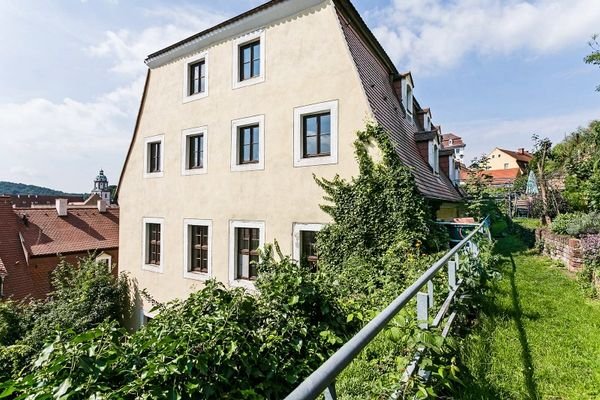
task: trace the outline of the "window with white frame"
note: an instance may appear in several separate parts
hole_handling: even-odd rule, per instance
[[[109,271],[112,267],[112,257],[109,253],[102,252],[102,253],[98,255],[95,259],[95,261],[99,264],[105,264]]]
[[[430,131],[431,129],[431,119],[428,113],[426,113],[424,119],[424,130],[426,131]],[[451,142],[451,140],[449,141]],[[451,145],[451,143],[449,144]]]
[[[211,276],[212,242],[212,221],[208,220],[194,219],[184,219],[184,278],[203,280]]]
[[[435,142],[433,146],[434,150],[433,169],[435,174],[439,174],[439,145],[436,143]]]
[[[193,175],[206,173],[207,169],[207,127],[200,127],[198,128],[191,128],[182,131],[181,146],[182,175]]]
[[[406,81],[405,98],[405,107],[407,115],[407,117],[412,123],[413,119],[413,89],[411,85],[407,82]]]
[[[164,134],[144,138],[144,177],[149,178],[158,177],[162,177],[164,172],[163,166],[164,164]]]
[[[508,169],[509,167],[509,163],[504,163],[504,169]]]
[[[264,222],[258,221],[230,221],[230,235],[229,242],[230,246],[229,257],[229,276],[230,284],[234,286],[244,286],[249,288],[253,288],[253,282],[257,277],[257,264],[259,260],[258,249],[264,245],[265,235],[265,226]]]
[[[164,266],[164,218],[143,218],[143,235],[142,239],[143,255],[143,262],[142,269],[157,272],[163,272]]]
[[[338,101],[336,100],[305,106],[294,108],[294,124],[293,128],[294,152],[294,166],[298,167],[331,164],[336,164],[338,159]]]
[[[233,41],[233,89],[263,82],[265,79],[265,30],[259,30],[245,35]]]
[[[292,257],[302,265],[307,267],[312,271],[316,271],[318,264],[318,252],[316,240],[317,233],[323,228],[324,224],[314,224],[295,223],[293,226],[293,238]]]
[[[232,121],[231,140],[231,171],[264,170],[264,115],[257,116],[240,119]]]
[[[183,103],[206,97],[208,94],[208,54],[204,52],[188,59],[184,63],[184,74],[183,97]]]

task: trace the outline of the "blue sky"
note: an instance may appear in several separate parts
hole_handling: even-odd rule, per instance
[[[2,40],[0,87],[0,179],[47,186],[71,192],[88,192],[98,169],[103,167],[112,183],[117,181],[130,140],[139,103],[145,70],[144,58],[149,53],[262,3],[254,0],[228,1],[161,1],[114,0],[60,1],[25,0],[17,2],[0,1],[0,36]],[[453,132],[466,139],[468,159],[499,146],[509,148],[530,147],[532,133],[548,136],[557,141],[567,133],[600,116],[600,93],[593,91],[600,82],[600,69],[583,63],[582,58],[590,52],[587,42],[593,33],[600,33],[600,0],[355,0],[354,3],[401,71],[412,70],[415,81],[415,95],[421,105],[432,108],[434,123],[441,124],[444,133]]]

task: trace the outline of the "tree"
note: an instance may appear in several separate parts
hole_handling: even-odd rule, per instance
[[[589,45],[592,49],[592,53],[588,55],[584,58],[585,63],[600,66],[600,44],[598,40],[600,35],[596,34],[592,36]],[[595,89],[600,92],[600,85]]]
[[[547,138],[541,138],[535,134],[531,137],[534,143],[534,158],[533,162],[537,170],[537,176],[540,189],[540,193],[542,204],[541,220],[543,225],[549,224],[551,221],[549,213],[548,194],[547,178],[546,169],[548,160],[552,146],[552,142]]]

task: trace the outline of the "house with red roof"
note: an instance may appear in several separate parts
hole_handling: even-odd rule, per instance
[[[91,256],[104,263],[110,268],[114,267],[118,258],[119,228],[119,207],[109,206],[101,199],[95,206],[69,205],[67,199],[57,199],[54,206],[40,206],[33,208],[14,208],[10,196],[0,196],[0,294],[2,298],[23,299],[28,297],[42,299],[52,291],[51,280],[51,273],[62,260],[75,265],[79,259]]]
[[[522,175],[528,173],[529,162],[533,159],[533,155],[523,148],[514,151],[496,147],[492,152],[488,154],[488,170],[484,173],[492,178],[491,184],[495,186],[511,186],[517,178]]]

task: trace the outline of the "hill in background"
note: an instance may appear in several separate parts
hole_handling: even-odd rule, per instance
[[[0,181],[0,194],[9,195],[55,195],[53,196],[62,195],[66,195],[67,193],[61,191],[55,190],[49,188],[32,185],[2,181]]]

